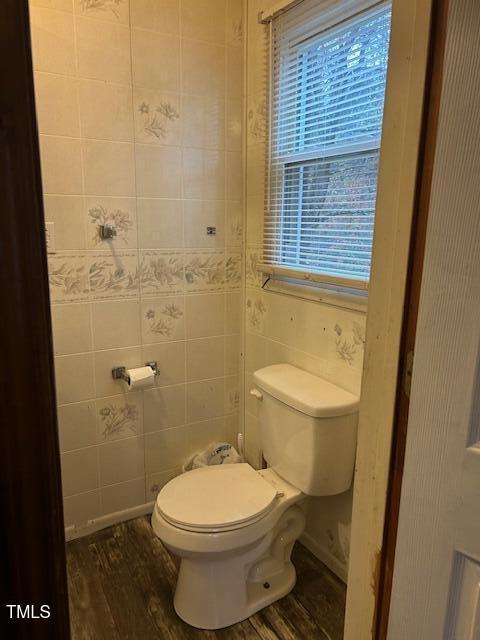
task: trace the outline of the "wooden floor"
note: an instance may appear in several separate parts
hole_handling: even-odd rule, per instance
[[[179,619],[173,610],[173,597],[178,565],[152,531],[148,516],[120,524],[67,544],[67,555],[72,636],[73,640],[191,640],[217,639],[228,640],[304,640],[308,639],[339,640],[343,637],[343,624],[345,600],[345,585],[300,544],[296,544],[292,555],[297,572],[297,583],[292,593],[243,622],[218,631],[205,631],[194,629]]]

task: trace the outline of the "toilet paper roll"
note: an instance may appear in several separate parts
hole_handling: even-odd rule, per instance
[[[129,377],[129,381],[127,384],[129,391],[139,390],[153,386],[154,382],[154,373],[153,369],[149,366],[146,366],[133,369],[127,369],[126,373]]]

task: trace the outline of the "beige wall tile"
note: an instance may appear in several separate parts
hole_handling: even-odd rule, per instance
[[[187,386],[187,422],[192,422],[222,416],[224,407],[223,397],[224,391],[224,381],[222,377],[218,379],[189,383]]]
[[[140,391],[104,398],[97,400],[95,405],[98,435],[98,442],[102,442],[122,439],[143,434],[143,393]]]
[[[182,36],[222,44],[225,42],[225,0],[182,0],[181,22],[182,30]]]
[[[57,411],[60,446],[62,452],[73,450],[95,445],[97,442],[97,433],[95,409],[95,402],[89,401],[59,406]]]
[[[220,249],[224,247],[225,243],[225,234],[224,230],[225,222],[225,205],[223,201],[216,201],[186,200],[184,203],[184,230],[185,247],[190,248],[203,248]],[[216,231],[215,235],[207,235],[207,228],[210,226],[216,227]]]
[[[186,349],[187,359],[186,372],[188,381],[194,381],[220,377],[224,375],[224,341],[223,337],[212,337],[192,340],[188,340]]]
[[[224,152],[217,150],[213,150],[190,148],[183,149],[183,162],[184,194],[186,198],[215,199],[223,200],[225,196],[225,163]]]
[[[145,344],[180,340],[185,337],[185,318],[184,297],[172,297],[154,298],[143,300],[141,304],[142,330],[142,342]]]
[[[164,387],[179,384],[185,382],[185,343],[184,341],[147,345],[142,346],[142,362],[157,361],[160,373],[155,382],[157,387]]]
[[[223,46],[193,40],[185,39],[182,42],[182,92],[195,95],[207,95],[213,97],[223,97],[225,89],[225,51]]]
[[[138,300],[132,301],[119,301],[97,302],[92,304],[92,313],[93,335],[94,348],[98,350],[118,348],[139,345],[141,341],[140,334],[140,313]]]
[[[45,134],[75,137],[79,137],[79,116],[78,103],[77,80],[71,77],[54,75],[47,73],[35,72],[35,86],[36,108],[39,132]]]
[[[91,321],[90,316],[91,312],[89,303],[74,304],[56,305],[51,308],[52,318],[54,342],[54,349],[55,355],[64,355],[85,352],[92,350]]]
[[[243,47],[239,46],[228,46],[226,49],[227,82],[226,93],[228,100],[242,100],[244,91],[243,86]]]
[[[182,186],[181,165],[181,153],[180,149],[169,147],[156,147],[152,145],[143,145],[135,144],[136,168],[137,194],[140,197],[153,198],[177,198],[181,197]]]
[[[226,246],[232,248],[234,247],[241,248],[243,244],[243,203],[240,201],[226,201],[226,207],[225,226]]]
[[[95,79],[124,84],[130,84],[131,78],[130,33],[127,26],[84,18],[76,18],[77,47],[78,51],[78,72],[80,77]]]
[[[144,459],[144,444],[143,437],[133,437],[126,439],[99,445],[99,475],[101,487],[131,480],[145,476]]]
[[[76,14],[83,17],[90,18],[95,18],[106,21],[128,25],[129,23],[129,0],[104,0],[101,2],[85,2],[85,0],[73,0]]]
[[[227,44],[231,44],[238,45],[242,44],[245,35],[244,12],[244,0],[227,0],[226,21],[226,40]]]
[[[126,386],[122,381],[113,381],[111,371],[113,367],[124,366],[127,368],[134,368],[143,366],[145,361],[142,358],[140,347],[129,348],[101,351],[94,354],[95,375],[96,397],[99,398],[119,394],[124,394],[126,390]]]
[[[181,200],[149,199],[142,198],[137,201],[138,224],[139,230],[139,245],[140,249],[148,249],[179,248],[183,247],[183,209]]]
[[[180,111],[180,100],[178,94],[152,89],[136,88],[134,94],[135,138],[137,142],[148,144],[157,144],[173,146],[179,146],[181,142],[181,132],[183,115]]]
[[[84,171],[85,177],[85,194],[92,195],[131,196],[135,195],[135,176],[134,145],[127,143],[98,141],[94,140],[85,140],[83,144]]]
[[[132,26],[161,32],[169,34],[178,34],[180,19],[179,0],[130,0],[131,12],[131,20]]]
[[[173,386],[144,391],[144,427],[145,433],[152,432],[168,428],[179,426],[185,423],[185,406],[186,390],[185,385],[177,385]]]
[[[118,250],[127,249],[136,249],[137,243],[136,199],[132,197],[119,198],[95,196],[85,198],[84,217],[86,221],[87,248],[100,250],[113,248]],[[115,228],[117,235],[106,242],[101,240],[98,226],[102,224],[112,224]]]
[[[35,70],[61,74],[70,76],[76,73],[74,42],[74,24],[73,17],[70,13],[41,7],[31,7],[30,13],[33,61]]]
[[[83,196],[44,195],[44,208],[46,221],[54,222],[54,227],[55,247],[56,251],[71,250],[84,250],[86,247],[86,240],[84,206],[85,205]]]
[[[226,198],[229,200],[241,201],[243,194],[243,171],[242,156],[241,152],[233,151],[229,151],[226,155]]]
[[[242,147],[243,115],[243,104],[241,100],[235,99],[229,99],[226,103],[226,147],[228,150],[241,151]]]
[[[42,7],[67,11],[71,13],[73,12],[73,0],[29,0],[29,7]]]
[[[40,135],[40,144],[42,179],[44,193],[51,194],[81,194],[83,190],[81,144],[79,139]]]
[[[181,472],[180,468],[170,470],[151,474],[146,477],[145,489],[146,491],[146,498],[147,502],[156,500],[159,492],[163,486]]]
[[[231,335],[229,336],[225,336],[225,375],[236,375],[239,373],[241,365],[240,357],[241,347],[240,335]]]
[[[166,429],[151,433],[145,435],[145,468],[147,476],[180,467],[186,459],[187,437],[186,427],[181,427]]]
[[[193,455],[203,450],[213,443],[225,441],[225,423],[223,417],[198,422],[188,425],[186,429],[187,433],[187,446],[186,451],[187,455],[187,459]]]
[[[120,512],[145,503],[145,478],[141,477],[129,481],[114,485],[103,487],[100,492],[101,493],[102,511],[106,514]]]
[[[226,334],[233,334],[240,333],[240,330],[243,324],[243,316],[241,308],[242,299],[240,293],[232,292],[227,292],[225,295],[226,302],[225,311],[225,330]]]
[[[50,299],[52,304],[88,300],[90,295],[88,276],[88,266],[85,254],[70,252],[58,252],[48,256],[49,283],[50,289]]]
[[[57,394],[57,402],[60,404],[66,404],[94,398],[93,358],[92,354],[80,354],[78,355],[71,355],[59,356],[55,358],[55,375]]]
[[[64,521],[66,527],[74,525],[79,526],[86,523],[90,520],[97,518],[102,514],[101,510],[100,491],[96,490],[68,497],[64,501]]]
[[[98,488],[98,462],[97,447],[90,447],[85,449],[64,453],[61,456],[62,482],[64,496],[68,496],[92,490]]]
[[[89,252],[87,259],[88,267],[90,291],[92,300],[97,300],[138,298],[139,293],[138,270],[138,252],[113,250],[110,246],[108,250]]]
[[[82,137],[102,140],[121,141],[128,142],[133,141],[133,116],[131,86],[114,84],[99,81],[82,79],[79,82],[79,97]]]
[[[214,96],[206,95],[190,95],[184,94],[182,100],[183,145],[187,147],[218,148],[224,148],[225,144],[225,101],[223,95]]]
[[[160,90],[170,92],[178,92],[180,88],[180,42],[178,37],[158,33],[143,29],[133,28],[131,32],[132,40],[132,57],[133,81],[135,86]]]
[[[188,339],[214,336],[219,336],[224,333],[225,321],[225,295],[221,293],[219,294],[212,294],[192,295],[186,297],[186,333]]]

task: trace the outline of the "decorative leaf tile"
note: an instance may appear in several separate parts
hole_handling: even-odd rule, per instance
[[[246,263],[245,267],[246,281],[247,285],[257,287],[262,287],[264,279],[264,277],[262,273],[258,271],[258,266],[261,262],[262,254],[262,247],[260,246],[250,245],[252,246],[247,247],[246,256]]]
[[[185,282],[187,291],[205,291],[220,290],[224,288],[225,284],[225,256],[223,252],[196,252],[185,255]]]
[[[184,298],[175,297],[175,298],[152,299],[142,303],[142,327],[143,339],[145,343],[154,343],[158,342],[178,340],[183,338],[185,333],[184,326]]]
[[[256,333],[263,333],[265,325],[265,320],[267,312],[267,307],[264,301],[263,296],[247,293],[246,306],[247,329]]]
[[[179,293],[183,291],[184,283],[184,268],[183,264],[184,258],[183,253],[171,251],[159,251],[148,251],[142,252],[140,260],[140,285],[142,294]]]
[[[142,432],[143,410],[142,403],[143,399],[141,393],[131,393],[126,397],[119,396],[98,400],[96,404],[99,433],[99,437],[100,441],[119,439],[136,435]]]
[[[128,11],[128,2],[125,0],[79,0],[81,10],[85,15],[106,14],[112,16],[118,19]]]
[[[140,269],[138,263],[138,257],[136,252],[99,252],[89,254],[89,267],[88,276],[92,298],[96,300],[115,298],[130,298],[139,296],[139,291]]]
[[[226,255],[225,260],[225,278],[226,288],[229,290],[235,290],[240,288],[242,277],[242,258],[241,253],[231,253]]]
[[[137,89],[135,93],[134,116],[135,120],[136,138],[138,142],[146,143],[165,144],[178,144],[180,136],[180,117],[179,100],[177,94],[166,94],[161,92],[144,89]]]
[[[360,354],[364,347],[365,341],[365,329],[360,323],[353,321],[351,330],[346,332],[345,332],[340,324],[336,323],[334,327],[335,341],[335,347],[338,358],[349,365],[355,364],[358,355]]]
[[[88,240],[90,248],[104,249],[112,245],[125,248],[132,247],[136,247],[136,217],[134,211],[134,199],[122,198],[87,198],[87,217],[89,225],[88,236]],[[115,227],[117,234],[114,238],[106,243],[100,238],[100,225],[110,224]]]
[[[86,254],[65,252],[49,256],[49,281],[51,302],[56,303],[88,300],[90,292],[88,274]]]

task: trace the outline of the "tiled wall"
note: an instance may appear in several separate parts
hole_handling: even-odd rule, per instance
[[[155,497],[159,487],[178,470],[187,456],[213,440],[234,440],[239,427],[242,238],[243,0],[30,0],[32,34],[46,219],[54,222],[55,252],[49,258],[66,525],[80,526],[89,520],[146,503]],[[121,384],[110,379],[112,366],[134,367],[157,359],[161,373],[154,389],[124,395]],[[99,241],[98,223],[113,223],[119,233],[114,241]],[[216,226],[216,236],[207,235],[206,226]]]
[[[245,359],[245,433],[247,458],[254,465],[259,465],[261,457],[257,413],[257,402],[248,392],[252,385],[252,374],[256,369],[271,364],[287,362],[320,376],[354,393],[360,393],[365,325],[365,313],[261,289],[263,279],[256,269],[262,250],[266,121],[267,51],[268,27],[258,23],[258,15],[261,10],[275,4],[277,0],[247,0],[247,104],[246,133],[247,147],[246,170],[246,303],[245,314],[246,336]],[[349,534],[351,514],[351,491],[340,496],[310,499],[307,519],[306,540],[314,551],[345,579],[348,560]]]

